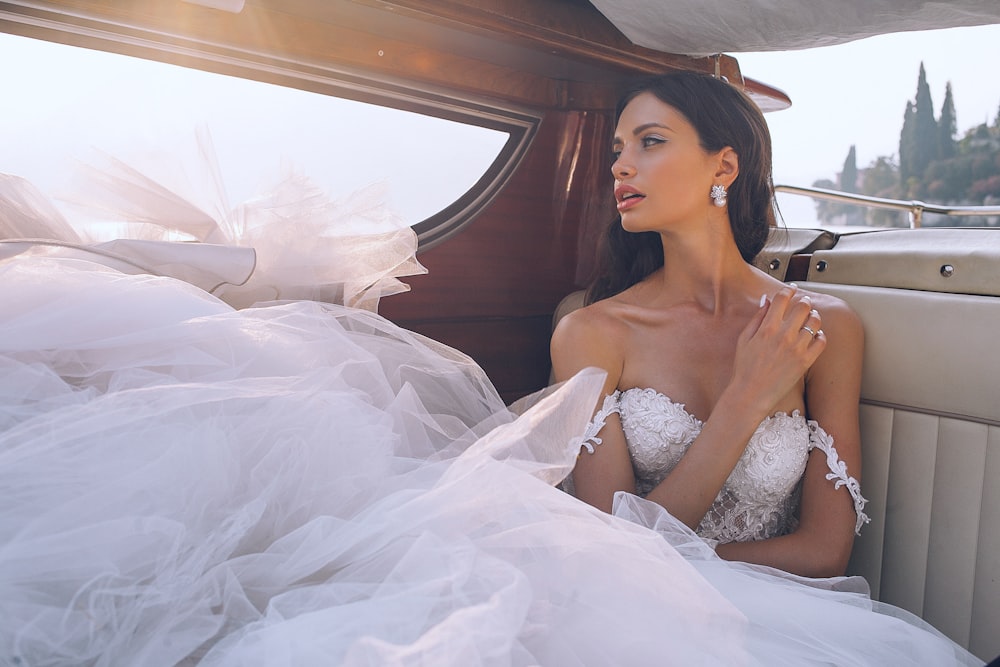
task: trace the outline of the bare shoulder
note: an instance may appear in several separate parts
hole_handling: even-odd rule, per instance
[[[589,338],[595,336],[603,337],[616,335],[624,326],[618,311],[617,304],[611,299],[606,299],[588,305],[570,312],[561,319],[555,329],[554,337],[566,338],[568,342],[576,338]]]
[[[808,293],[813,302],[813,306],[820,314],[822,322],[821,326],[826,339],[826,347],[809,372],[810,379],[853,378],[859,382],[864,351],[864,331],[861,319],[848,303],[837,297],[812,291]]]
[[[863,344],[864,333],[861,319],[847,303],[838,297],[818,292],[806,291],[812,300],[814,308],[819,312],[822,319],[822,327],[827,336],[829,343],[838,347],[842,345],[851,346]]]
[[[624,363],[623,342],[627,333],[627,326],[620,316],[618,305],[611,299],[605,299],[571,312],[559,321],[552,335],[550,350],[554,372],[557,380],[564,380],[586,367],[599,367],[609,374],[609,384],[613,380],[616,385]]]

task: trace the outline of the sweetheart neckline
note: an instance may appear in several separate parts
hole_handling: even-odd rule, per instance
[[[656,397],[666,401],[668,405],[674,406],[680,410],[697,424],[699,428],[703,427],[705,422],[687,410],[685,403],[681,403],[674,400],[665,394],[651,387],[632,387],[625,390],[616,390],[621,397],[627,393],[637,391],[643,393],[651,393]],[[785,419],[800,420],[809,423],[797,408],[790,414],[785,411],[778,411],[766,417],[762,420],[761,425],[765,424],[773,420]]]

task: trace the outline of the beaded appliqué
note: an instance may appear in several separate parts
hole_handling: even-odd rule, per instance
[[[605,397],[602,406],[595,414],[586,428],[582,439],[581,446],[591,454],[595,453],[595,445],[600,445],[604,441],[597,435],[605,425],[607,419],[610,414],[620,413],[618,402],[620,393],[618,390]]]
[[[833,442],[833,438],[828,434],[814,421],[808,422],[811,434],[810,439],[812,446],[821,449],[826,455],[826,462],[831,471],[826,474],[826,479],[831,481],[836,480],[834,484],[835,488],[846,486],[852,497],[857,518],[855,533],[859,535],[863,525],[870,522],[870,518],[863,511],[868,501],[862,496],[859,481],[848,474],[846,463],[840,459]]]

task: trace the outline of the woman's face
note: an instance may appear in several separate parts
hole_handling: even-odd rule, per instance
[[[630,232],[675,230],[680,223],[703,221],[713,207],[709,194],[719,167],[718,154],[711,154],[702,149],[696,129],[677,109],[664,103],[651,93],[645,92],[638,95],[624,108],[616,128],[612,149],[615,154],[612,170],[615,180],[615,196],[623,227]]]

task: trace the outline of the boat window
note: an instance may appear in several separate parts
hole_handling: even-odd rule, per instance
[[[210,137],[228,205],[234,206],[261,193],[292,173],[308,177],[334,200],[355,196],[384,197],[389,207],[419,232],[422,248],[441,241],[471,219],[501,185],[526,146],[537,120],[496,109],[463,108],[453,100],[437,104],[432,96],[344,87],[341,82],[302,78],[300,72],[267,72],[270,83],[245,77],[246,65],[234,76],[104,51],[0,33],[2,60],[19,66],[4,68],[5,127],[0,139],[0,171],[21,176],[38,186],[61,209],[69,206],[59,198],[72,188],[79,163],[91,163],[103,154],[140,166],[154,160],[152,156],[177,154],[179,147],[194,147],[198,135]]]

